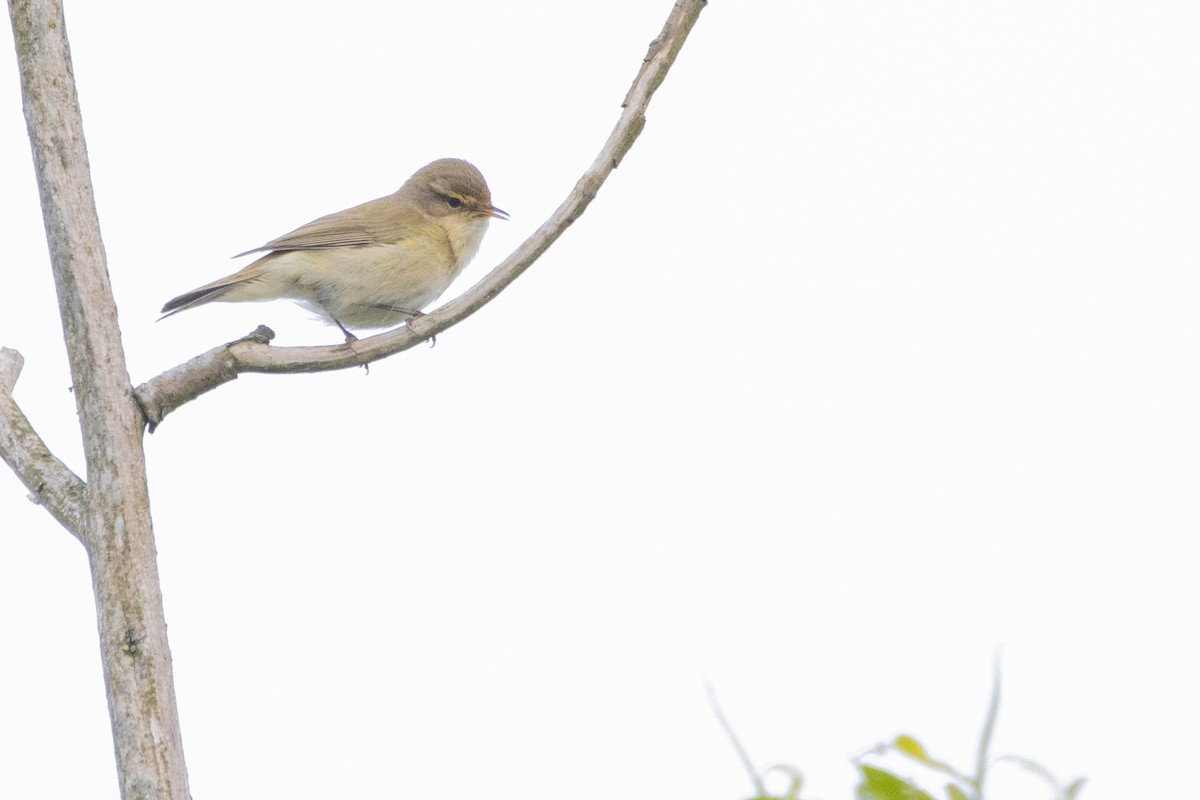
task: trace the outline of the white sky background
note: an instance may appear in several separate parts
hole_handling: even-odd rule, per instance
[[[306,376],[244,376],[175,412],[146,443],[160,563],[192,792],[201,798],[325,797],[745,798],[752,788],[704,698],[710,680],[756,762],[800,766],[814,798],[849,798],[854,779],[847,757],[900,731],[913,731],[935,754],[970,768],[996,647],[1004,645],[1005,695],[995,747],[1035,757],[1063,777],[1089,775],[1086,800],[1174,796],[1198,736],[1195,555],[1199,435],[1200,8],[1187,1],[772,2],[713,1],[651,108],[645,133],[583,218],[522,278],[483,311],[424,347],[361,370]],[[478,258],[450,294],[461,293],[542,223],[607,138],[630,80],[670,8],[670,0],[328,4],[231,0],[203,5],[68,2],[67,18],[112,280],[135,384],[264,322],[282,345],[338,343],[341,335],[288,304],[208,306],[156,324],[164,300],[238,268],[228,257],[322,215],[390,192],[430,159],[461,155],[480,166],[511,222],[493,224]],[[0,797],[117,798],[90,586],[83,550],[0,469]],[[54,452],[84,471],[11,47],[0,47],[0,198],[5,246],[0,342],[27,357],[16,397]],[[1009,769],[992,800],[1048,796]]]

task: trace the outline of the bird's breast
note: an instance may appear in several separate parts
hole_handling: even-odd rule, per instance
[[[467,266],[477,253],[488,226],[489,218],[481,216],[464,218],[456,216],[442,219],[442,226],[445,230],[453,262],[453,270],[452,281]]]
[[[292,284],[286,295],[306,303],[345,325],[353,327],[384,327],[402,322],[407,317],[394,310],[420,311],[437,300],[476,254],[487,226],[487,218],[439,220],[409,231],[399,242],[323,249],[285,251],[270,257],[269,270]]]

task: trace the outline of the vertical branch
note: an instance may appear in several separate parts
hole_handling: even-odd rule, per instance
[[[188,791],[150,518],[142,437],[142,421],[129,381],[93,196],[85,141],[60,0],[9,0],[27,123],[83,440],[88,473],[79,535],[88,551],[96,600],[102,659],[122,796],[126,800],[149,798],[188,800]]]
[[[993,685],[977,751],[976,766],[974,778],[974,783],[976,787],[976,800],[982,800],[984,796],[984,786],[990,761],[990,747],[997,720],[1001,696],[1001,653],[997,650],[993,665]]]

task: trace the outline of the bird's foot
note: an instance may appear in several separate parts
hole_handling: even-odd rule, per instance
[[[415,320],[424,316],[425,316],[424,312],[418,311],[410,311],[408,312],[404,312],[410,315],[409,319],[405,322],[411,330],[411,323]],[[436,335],[430,337],[426,340],[431,348],[436,347]]]

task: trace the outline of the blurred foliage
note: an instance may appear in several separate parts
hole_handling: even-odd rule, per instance
[[[992,694],[979,740],[975,769],[970,774],[932,756],[915,737],[904,733],[873,747],[853,760],[861,778],[855,789],[854,800],[983,800],[989,767],[999,763],[1013,764],[1044,780],[1053,792],[1047,800],[1078,800],[1086,778],[1078,778],[1067,783],[1060,782],[1045,766],[1025,757],[1014,755],[991,756],[990,747],[1000,704],[1000,669],[998,659],[994,671]],[[761,774],[757,771],[718,705],[710,687],[709,692],[713,709],[749,774],[756,793],[749,800],[807,800],[800,795],[804,777],[799,769],[790,765],[774,765]],[[893,754],[913,763],[943,781],[939,793],[930,793],[913,777],[901,775],[865,761]],[[770,794],[765,790],[764,774],[780,771],[789,777],[790,785],[784,794]]]
[[[914,778],[901,776],[878,767],[867,764],[861,759],[855,761],[860,774],[860,782],[856,788],[856,800],[941,800],[984,800],[983,788],[987,774],[966,775],[945,762],[932,758],[921,744],[912,736],[900,735],[871,749],[866,757],[897,753],[949,779],[943,786],[944,795],[931,794],[920,787]],[[990,764],[1005,762],[1014,763],[1045,780],[1053,792],[1050,796],[1053,800],[1077,800],[1086,779],[1080,778],[1065,784],[1057,780],[1049,770],[1032,760],[1020,756],[1004,755],[991,760]]]

